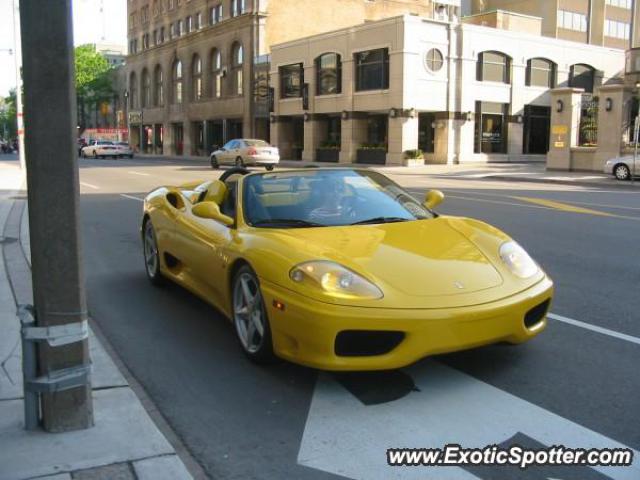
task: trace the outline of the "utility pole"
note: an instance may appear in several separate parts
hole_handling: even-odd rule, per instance
[[[37,341],[37,378],[25,382],[25,396],[40,393],[40,406],[43,428],[51,433],[87,428],[93,426],[93,411],[90,380],[90,365],[87,334],[87,313],[79,227],[79,177],[76,154],[77,118],[74,78],[73,34],[71,0],[20,0],[24,84],[25,90],[26,150],[30,237],[32,252],[32,267],[35,326],[23,329],[23,340]]]

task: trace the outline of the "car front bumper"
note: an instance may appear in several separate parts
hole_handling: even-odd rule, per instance
[[[399,368],[431,355],[468,349],[497,342],[522,343],[538,335],[546,326],[546,311],[553,295],[553,282],[546,277],[532,287],[511,297],[480,305],[446,309],[402,309],[351,307],[323,303],[303,296],[261,279],[261,286],[272,332],[274,351],[280,357],[295,363],[326,370],[377,370]],[[348,356],[336,354],[336,339],[340,333],[345,331],[372,332],[400,332],[404,335],[397,345],[384,353]],[[538,322],[527,327],[523,321],[528,311],[548,301]],[[278,301],[285,309],[275,307]]]
[[[613,169],[614,165],[612,164],[607,164],[606,161],[603,167],[603,173],[608,174],[613,174]]]

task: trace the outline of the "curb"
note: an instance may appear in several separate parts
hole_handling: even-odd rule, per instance
[[[173,429],[141,385],[129,370],[117,354],[91,315],[89,321],[93,332],[105,351],[129,385],[129,387],[144,409],[154,425],[171,446],[178,457],[194,480],[207,480],[211,478],[192,455],[179,436]],[[4,238],[8,238],[12,241],[0,245],[4,259],[8,283],[13,294],[16,304],[33,303],[31,280],[31,268],[22,245],[23,236],[27,234],[21,228],[22,218],[27,203],[26,199],[14,199],[11,205],[4,225],[0,225],[0,230]],[[23,182],[17,192],[26,191]],[[93,468],[99,469],[106,466],[102,465]]]

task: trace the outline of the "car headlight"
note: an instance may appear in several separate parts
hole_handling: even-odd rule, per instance
[[[529,278],[538,272],[538,266],[523,248],[517,243],[512,240],[501,245],[499,252],[502,261],[506,264],[513,274],[521,278]]]
[[[291,270],[289,275],[292,281],[301,284],[306,284],[312,287],[320,290],[326,294],[339,298],[379,299],[383,297],[382,291],[375,285],[356,273],[337,263],[329,261],[310,261],[299,264]]]

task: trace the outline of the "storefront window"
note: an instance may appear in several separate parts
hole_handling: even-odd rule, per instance
[[[389,63],[388,48],[355,53],[356,77],[356,91],[377,90],[389,88]]]
[[[378,147],[387,150],[388,130],[388,115],[372,115],[368,117],[367,126],[367,136],[369,147]]]
[[[302,63],[298,63],[280,67],[279,71],[280,77],[280,94],[281,98],[292,98],[301,97],[302,93],[302,85],[304,81],[303,65]]]
[[[316,59],[316,71],[317,95],[336,94],[341,92],[341,59],[339,54],[333,53],[327,53],[320,56]]]
[[[508,104],[504,104],[489,102],[476,102],[476,118],[475,153],[507,153],[507,141],[506,137],[507,127],[506,115],[508,110]]]

